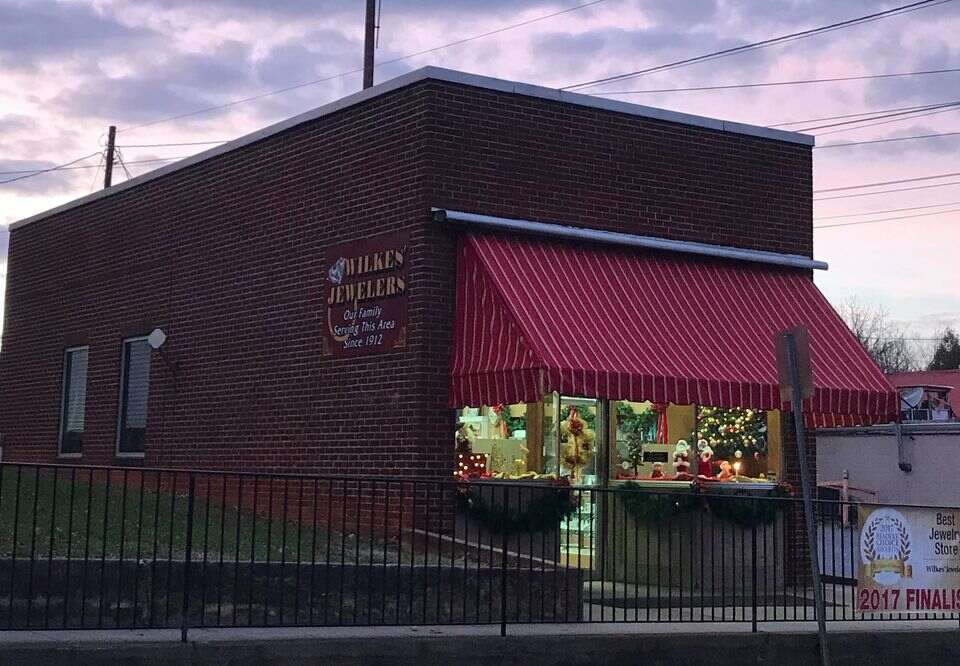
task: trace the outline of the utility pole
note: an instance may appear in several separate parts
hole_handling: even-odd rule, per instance
[[[110,188],[112,181],[112,174],[114,161],[115,147],[115,142],[116,126],[110,126],[108,133],[108,140],[106,152],[104,182],[104,188]]]
[[[373,86],[374,72],[374,58],[376,19],[376,0],[366,0],[366,9],[364,51],[363,78],[363,88],[366,89]]]

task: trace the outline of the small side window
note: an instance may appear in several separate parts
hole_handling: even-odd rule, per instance
[[[117,455],[135,457],[142,456],[145,450],[147,418],[148,410],[151,354],[152,350],[145,336],[124,340],[123,347],[120,404],[118,426]]]
[[[74,347],[66,350],[64,356],[63,387],[59,439],[59,453],[63,456],[78,456],[82,454],[82,448],[84,432],[88,353],[88,347]]]

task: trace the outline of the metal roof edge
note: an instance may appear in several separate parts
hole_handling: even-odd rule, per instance
[[[430,210],[438,222],[459,222],[482,228],[502,230],[531,235],[580,240],[622,246],[637,247],[683,253],[806,269],[828,270],[828,264],[802,255],[748,249],[690,241],[673,240],[655,237],[569,226],[559,224],[507,218],[450,210],[435,207]]]
[[[881,435],[888,436],[896,436],[896,424],[879,424],[870,426],[856,426],[825,428],[817,428],[817,436],[832,437],[865,437]],[[960,435],[960,421],[948,421],[946,422],[924,422],[902,423],[901,428],[903,435]]]
[[[11,231],[54,215],[130,189],[147,182],[214,157],[233,151],[297,126],[418,82],[430,79],[521,95],[682,124],[810,146],[814,145],[814,136],[765,127],[727,121],[589,95],[431,66],[426,66],[263,128],[223,144],[117,184],[12,223],[8,227]]]

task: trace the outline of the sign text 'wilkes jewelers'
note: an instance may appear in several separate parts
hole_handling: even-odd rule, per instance
[[[407,305],[407,236],[399,234],[390,234],[331,247],[327,254],[329,260],[325,298],[327,333],[325,337],[325,352],[336,356],[362,356],[403,347],[406,341]]]

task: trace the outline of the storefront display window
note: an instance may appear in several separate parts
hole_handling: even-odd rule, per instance
[[[691,458],[686,446],[692,437],[694,429],[695,411],[692,406],[645,402],[616,401],[611,404],[611,435],[610,478],[615,480],[640,479],[663,482],[670,481],[689,482],[689,467]]]
[[[532,478],[543,473],[543,456],[537,433],[540,427],[540,418],[528,418],[538,414],[537,405],[515,404],[463,408],[459,413],[455,440],[457,457],[456,475],[471,478]],[[532,427],[528,432],[528,422]],[[530,442],[537,442],[533,447]]]
[[[533,479],[565,479],[575,486],[599,485],[605,477],[613,481],[633,480],[669,484],[688,484],[694,480],[748,483],[776,483],[780,461],[779,412],[644,402],[609,401],[551,394],[534,403],[470,407],[459,410],[456,436],[457,468],[454,473],[462,478]]]
[[[724,480],[740,478],[756,481],[776,481],[777,473],[771,464],[770,449],[771,441],[779,445],[779,439],[770,432],[767,413],[753,409],[700,407],[697,416],[697,441],[701,450],[700,457],[708,461],[715,477]]]
[[[598,482],[599,457],[602,429],[598,428],[600,401],[552,394],[535,403],[468,407],[458,411],[456,437],[457,467],[455,474],[462,477],[512,479],[565,478],[578,485],[590,485]]]
[[[687,484],[695,480],[709,482],[776,483],[779,464],[779,412],[774,410],[767,412],[748,409],[621,402],[615,403],[614,418],[615,445],[611,446],[611,479]]]

